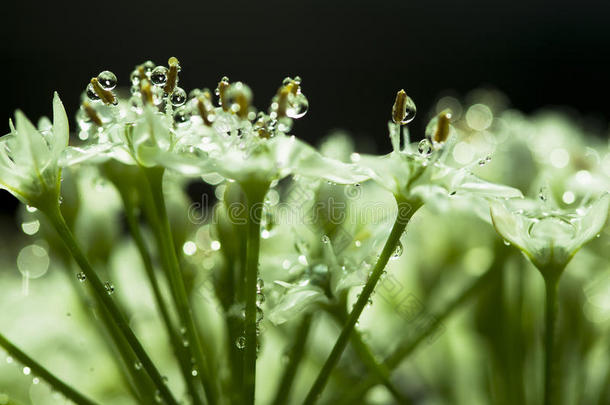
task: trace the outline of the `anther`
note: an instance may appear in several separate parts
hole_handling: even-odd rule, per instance
[[[107,90],[103,89],[99,82],[97,78],[92,78],[90,82],[95,93],[105,105],[116,105],[117,101],[116,98],[112,92]]]
[[[150,81],[146,79],[145,79],[141,81],[141,91],[143,103],[152,105],[153,103],[153,97],[151,85]]]
[[[167,81],[165,85],[164,90],[167,94],[171,94],[175,89],[177,85],[178,79],[178,73],[180,70],[179,60],[175,57],[170,57],[168,61],[169,70],[167,76]]]
[[[433,135],[433,141],[437,143],[442,143],[446,142],[450,132],[450,120],[452,116],[450,110],[443,110],[437,117],[437,123],[435,131]]]
[[[103,124],[101,119],[95,110],[89,103],[85,101],[82,104],[83,109],[88,118],[92,121],[98,126],[101,127]]]
[[[207,126],[211,126],[213,121],[209,119],[214,115],[213,107],[211,103],[211,95],[208,90],[204,90],[201,95],[197,96],[197,108],[200,115],[204,122]]]
[[[408,123],[414,119],[416,112],[416,107],[412,99],[407,95],[405,91],[401,89],[397,94],[392,110],[392,118],[393,122],[399,125],[403,125]]]
[[[230,107],[231,107],[228,102],[226,95],[226,91],[229,86],[229,80],[225,75],[218,84],[217,88],[216,89],[216,94],[219,98],[223,111],[229,111]]]

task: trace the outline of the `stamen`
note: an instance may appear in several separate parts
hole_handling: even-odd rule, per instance
[[[85,101],[82,104],[83,109],[89,119],[92,121],[99,127],[103,126],[102,120],[101,119],[96,111],[89,103]]]
[[[392,118],[393,122],[399,125],[403,125],[407,124],[414,119],[416,112],[416,107],[413,101],[406,93],[402,88],[397,94],[392,110]]]
[[[144,103],[144,104],[148,104],[153,105],[153,95],[150,81],[146,79],[145,79],[141,81],[141,89],[142,99]]]
[[[173,93],[177,85],[178,79],[178,73],[180,70],[179,60],[175,57],[170,57],[168,61],[169,69],[167,76],[167,81],[164,90],[167,94]]]
[[[117,101],[113,93],[110,91],[103,89],[99,82],[97,78],[92,78],[90,82],[92,86],[93,90],[103,103],[107,105],[116,105]]]
[[[214,114],[213,106],[211,104],[211,95],[209,91],[203,91],[202,95],[197,97],[197,108],[200,115],[204,122],[208,126],[212,126],[212,120],[210,120],[210,116]]]
[[[437,124],[436,129],[433,136],[433,141],[437,143],[442,143],[446,142],[450,132],[450,120],[452,116],[450,110],[443,110],[437,117]]]
[[[217,88],[216,89],[216,95],[219,96],[221,106],[222,106],[223,111],[227,112],[230,108],[231,107],[228,102],[226,95],[226,91],[229,86],[229,80],[225,75],[218,84]]]

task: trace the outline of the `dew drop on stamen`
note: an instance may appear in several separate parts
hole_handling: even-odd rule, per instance
[[[307,112],[309,107],[309,103],[307,99],[303,94],[299,93],[292,98],[289,108],[286,109],[286,115],[291,118],[296,119],[303,117]]]
[[[181,106],[185,103],[187,99],[187,95],[185,90],[180,87],[176,87],[170,97],[170,102],[171,100],[172,105],[176,107]]]
[[[86,88],[86,95],[88,99],[92,101],[96,101],[100,99],[100,98],[94,90],[93,85],[90,83],[89,83]]]
[[[110,71],[104,71],[99,74],[97,78],[98,82],[103,89],[108,91],[112,90],[116,87],[117,83],[117,78],[115,74]]]
[[[150,79],[154,86],[162,86],[166,84],[168,77],[167,78],[168,70],[166,67],[162,66],[157,66],[157,67],[153,69],[150,75]]]

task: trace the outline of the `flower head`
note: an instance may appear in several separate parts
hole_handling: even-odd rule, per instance
[[[591,204],[574,210],[549,209],[547,204],[540,201],[525,199],[491,203],[491,215],[495,229],[504,239],[519,248],[541,272],[545,278],[559,276],[565,267],[580,248],[601,232],[607,220],[610,201],[610,194],[607,193]]]
[[[49,198],[56,201],[59,197],[60,181],[60,169],[58,163],[58,158],[67,145],[69,133],[67,116],[57,93],[55,93],[53,103],[53,124],[46,119],[41,120],[39,128],[35,127],[22,112],[18,110],[15,115],[16,127],[10,122],[11,132],[0,139],[0,187],[7,190],[26,204],[37,206],[47,203]]]
[[[127,102],[117,98],[115,103],[104,102],[104,98],[89,95],[81,110],[81,129],[87,132],[85,138],[96,134],[85,148],[72,148],[65,154],[63,163],[69,165],[94,157],[98,159],[114,158],[126,163],[147,167],[156,166],[164,167],[188,176],[202,176],[213,183],[228,179],[244,184],[270,183],[292,174],[320,177],[333,182],[354,183],[367,179],[367,175],[354,164],[347,164],[322,156],[313,148],[288,133],[292,126],[292,120],[303,116],[307,112],[308,102],[301,90],[301,78],[286,78],[272,102],[268,113],[259,112],[251,105],[252,93],[248,86],[241,82],[231,82],[224,76],[216,89],[219,105],[215,108],[210,90],[194,89],[188,97],[185,91],[177,86],[179,67],[175,58],[170,58],[170,69],[145,62],[132,73],[132,96]],[[103,117],[110,117],[106,123]],[[97,129],[91,133],[92,126]]]
[[[403,131],[404,147],[400,149],[400,135],[402,122],[389,123],[390,137],[394,150],[385,156],[359,155],[358,162],[365,169],[372,179],[399,199],[417,207],[427,202],[439,207],[446,201],[448,195],[459,197],[494,197],[509,198],[522,196],[521,192],[514,188],[487,182],[475,176],[471,170],[471,166],[453,166],[446,163],[456,136],[455,130],[450,123],[451,115],[450,111],[442,111],[427,125],[426,138],[418,143],[410,143],[408,132]],[[402,95],[399,91],[397,101]]]

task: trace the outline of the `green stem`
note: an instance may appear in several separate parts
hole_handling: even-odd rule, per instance
[[[383,363],[386,369],[393,370],[407,358],[419,345],[423,341],[436,331],[440,324],[455,310],[474,297],[487,286],[492,279],[499,273],[497,266],[492,266],[487,272],[472,283],[457,296],[446,304],[443,308],[430,317],[431,321],[425,324],[424,326],[414,338],[406,340],[395,349],[393,353],[386,358]],[[343,397],[339,404],[349,404],[365,396],[366,392],[378,383],[378,378],[375,374],[368,377],[358,384],[357,389],[353,390],[349,395]]]
[[[297,371],[305,352],[306,343],[311,326],[312,314],[310,313],[304,316],[296,332],[294,343],[290,349],[289,357],[289,361],[285,369],[272,405],[282,405],[288,403],[291,388]]]
[[[264,197],[269,187],[268,183],[245,189],[248,200],[247,235],[245,285],[244,295],[245,299],[245,337],[243,378],[244,388],[244,404],[251,405],[255,402],[256,368],[257,348],[257,295],[258,265],[260,249],[260,223],[262,212],[262,205]],[[257,210],[261,208],[260,212]]]
[[[558,310],[557,294],[558,288],[558,278],[545,278],[546,297],[545,314],[545,357],[544,372],[545,380],[544,385],[544,405],[550,405],[554,403],[554,389],[557,383],[556,379],[554,354],[555,350],[555,329]]]
[[[154,210],[156,218],[151,221],[152,228],[156,235],[157,243],[166,265],[173,299],[175,304],[192,354],[208,401],[212,405],[217,403],[218,394],[214,381],[210,378],[211,374],[205,361],[201,340],[194,319],[188,296],[182,275],[180,264],[177,256],[164,198],[162,181],[164,170],[159,168],[144,169],[149,185],[148,193],[144,196],[148,203]]]
[[[398,206],[398,215],[388,239],[385,244],[380,256],[369,278],[361,292],[332,350],[303,403],[305,405],[310,405],[315,403],[321,394],[330,376],[330,374],[337,363],[347,344],[354,327],[366,305],[390,258],[394,252],[405,229],[408,221],[416,210],[416,207],[412,207],[399,201]]]
[[[136,207],[132,200],[127,194],[127,190],[119,189],[123,202],[127,221],[130,232],[142,259],[147,277],[152,288],[154,296],[170,341],[174,350],[184,379],[194,404],[203,404],[203,401],[196,386],[193,383],[193,377],[189,357],[182,348],[183,346],[172,324],[171,318],[161,292],[154,270],[153,263],[140,229],[136,215]]]
[[[90,283],[96,300],[107,310],[111,318],[119,329],[133,351],[156,386],[162,398],[169,404],[177,405],[177,403],[156,367],[131,329],[127,321],[121,313],[117,305],[107,293],[103,284],[95,272],[66,223],[62,215],[58,204],[42,210],[53,226]]]
[[[354,350],[364,364],[390,392],[398,404],[409,404],[412,402],[402,394],[394,385],[390,380],[390,373],[386,366],[378,362],[370,348],[364,341],[361,335],[357,329],[354,329],[351,336],[351,343]],[[347,320],[347,314],[344,306],[340,306],[334,311],[330,313],[338,322],[343,323]]]
[[[52,386],[52,388],[63,394],[66,398],[79,405],[96,405],[96,402],[89,399],[62,381],[41,365],[13,344],[4,336],[0,333],[0,344],[8,353],[22,364],[30,368],[32,373],[33,374],[43,379]]]

